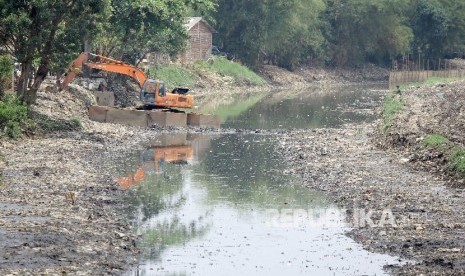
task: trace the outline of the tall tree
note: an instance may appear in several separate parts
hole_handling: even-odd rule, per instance
[[[292,70],[294,66],[312,59],[320,54],[321,47],[324,41],[321,31],[320,15],[325,9],[325,3],[321,0],[291,0],[287,1],[275,1],[269,5],[267,30],[262,47],[262,51],[272,54],[273,63]]]
[[[81,37],[85,37],[92,29],[100,17],[99,16],[107,4],[109,0],[35,0],[27,1],[5,0],[0,3],[0,45],[7,47],[9,51],[21,64],[21,76],[19,80],[17,95],[28,103],[34,103],[39,87],[54,63],[59,63],[63,56],[75,52],[81,46]],[[32,75],[34,76],[32,84],[28,86],[28,80]]]
[[[403,10],[408,8],[408,2],[404,0],[326,0],[328,9],[324,15],[324,21],[328,24],[325,30],[325,37],[327,41],[327,50],[331,63],[338,66],[351,65],[356,65],[370,61],[378,63],[388,62],[390,58],[395,56],[401,53],[408,52],[412,37],[412,33],[405,16]]]
[[[243,61],[252,66],[257,66],[263,58],[288,68],[292,67],[305,59],[319,48],[323,41],[319,28],[320,23],[319,16],[324,8],[324,3],[320,0],[269,0],[265,1],[253,0],[220,0],[216,18],[219,35],[217,42],[228,51],[238,55]]]
[[[232,52],[238,56],[245,62],[250,65],[255,66],[258,62],[262,45],[264,40],[264,34],[266,33],[267,17],[266,19],[268,1],[246,0],[238,0],[232,1],[224,0],[220,0],[216,17],[217,24],[216,27],[219,35],[216,42],[227,51]]]
[[[156,52],[173,55],[179,52],[185,45],[187,38],[187,34],[184,25],[189,12],[194,13],[198,11],[201,15],[215,10],[215,0],[111,0],[111,13],[108,21],[102,24],[101,28],[105,30],[97,38],[92,41],[95,48],[105,55],[112,56],[134,64],[144,56],[147,52]]]
[[[414,40],[412,46],[412,51],[416,53],[420,52],[428,58],[435,58],[442,57],[446,48],[446,43],[448,35],[450,21],[447,13],[442,4],[436,0],[414,0],[411,10],[410,22],[414,35]]]
[[[448,29],[448,33],[446,41],[446,46],[445,48],[448,53],[459,53],[463,55],[465,52],[465,2],[463,1],[445,0],[441,0],[448,14],[449,20]]]

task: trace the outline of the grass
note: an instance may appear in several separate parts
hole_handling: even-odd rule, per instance
[[[194,69],[197,71],[208,71],[217,73],[223,76],[228,76],[233,78],[236,83],[241,84],[245,83],[251,85],[262,85],[266,84],[266,81],[251,70],[245,66],[233,61],[229,61],[224,57],[213,57],[207,61],[199,61],[194,64]]]
[[[452,153],[451,158],[451,166],[453,170],[457,171],[460,175],[465,176],[465,148],[461,148]]]
[[[386,96],[384,103],[383,118],[383,126],[384,130],[388,130],[392,124],[392,122],[396,115],[403,109],[404,105],[404,103],[401,97],[392,93],[391,93]]]
[[[70,118],[69,123],[71,124],[72,128],[77,129],[82,129],[82,124],[80,120],[79,119],[79,118],[73,116],[73,117]]]
[[[206,61],[197,61],[192,67],[186,68],[179,65],[163,65],[152,67],[147,71],[150,78],[164,81],[168,89],[171,90],[176,87],[193,87],[201,78],[201,76],[208,76],[209,74],[218,74],[222,76],[231,77],[237,85],[262,85],[266,84],[266,81],[251,70],[237,62],[230,61],[223,57],[215,57],[215,56]]]
[[[176,87],[190,87],[194,85],[198,81],[199,77],[189,70],[185,68],[179,66],[171,65],[163,66],[153,67],[149,69],[149,74],[150,78],[154,79],[158,79],[164,81],[170,91],[171,90]]]
[[[79,119],[73,117],[69,120],[52,120],[48,118],[35,119],[36,127],[37,128],[42,131],[45,132],[66,131],[70,131],[79,130],[83,127]]]
[[[431,77],[426,80],[422,82],[417,82],[405,84],[400,85],[401,90],[403,90],[407,89],[411,87],[417,87],[433,85],[441,83],[447,83],[459,80],[462,78],[449,78],[435,77]]]
[[[437,149],[441,148],[449,144],[449,140],[445,137],[443,135],[437,134],[429,134],[423,139],[422,144],[425,147]]]
[[[424,139],[421,144],[425,147],[437,149],[445,151],[450,161],[450,168],[458,173],[463,176],[465,176],[465,148],[462,147],[458,149],[456,148],[452,150],[444,148],[451,143],[448,138],[442,135],[438,134],[428,134]]]

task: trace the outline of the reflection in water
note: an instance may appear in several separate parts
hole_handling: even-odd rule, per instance
[[[154,151],[170,141],[169,147],[191,147],[188,167],[166,162],[163,172],[156,173],[153,166],[156,155],[151,151],[147,156],[154,156],[149,161],[152,173],[126,191],[132,206],[128,214],[142,238],[142,252],[140,264],[130,275],[307,275],[312,274],[317,275],[382,275],[381,265],[394,260],[383,255],[370,254],[344,235],[346,228],[342,212],[326,200],[323,194],[301,186],[292,179],[282,174],[283,165],[279,155],[273,150],[276,140],[270,136],[238,135],[226,135],[219,137],[196,135],[187,135],[184,144],[173,144],[174,137],[156,138]],[[139,156],[145,156],[147,152],[141,152]]]
[[[268,95],[265,99],[258,98],[260,101],[249,101],[240,99],[226,106],[219,106],[213,109],[207,110],[211,113],[220,115],[223,119],[224,123],[221,127],[230,128],[259,129],[298,128],[306,129],[310,128],[333,127],[340,127],[346,123],[354,123],[372,120],[375,118],[373,111],[373,107],[378,106],[385,92],[379,90],[384,88],[378,85],[374,86],[351,86],[330,87],[325,87],[323,93],[323,88],[319,86],[306,88],[305,90],[294,91],[290,90],[281,91]]]
[[[305,206],[321,206],[326,205],[326,200],[322,195],[298,185],[293,185],[288,176],[282,174],[283,168],[283,162],[274,150],[273,139],[265,136],[252,136],[226,135],[212,142],[211,147],[211,152],[195,169],[204,173],[194,175],[196,182],[202,183],[208,190],[208,196],[209,200],[231,201],[240,206],[249,204],[258,205],[262,207],[285,208],[292,205]]]
[[[204,235],[208,229],[208,226],[202,225],[203,217],[199,217],[197,220],[193,220],[187,225],[181,222],[180,218],[175,215],[169,219],[165,219],[164,221],[159,221],[153,224],[141,231],[142,235],[142,240],[141,245],[144,249],[145,255],[141,257],[151,260],[160,260],[160,254],[169,246],[182,245],[196,237],[200,237]]]
[[[154,147],[146,149],[141,155],[139,166],[136,171],[124,177],[117,178],[117,181],[123,190],[127,189],[143,181],[152,170],[156,174],[163,172],[164,163],[179,164],[186,164],[192,157],[193,151],[191,146],[182,145],[180,146]]]
[[[126,210],[127,215],[137,229],[138,233],[142,236],[141,245],[143,249],[141,259],[158,260],[160,255],[168,246],[181,245],[194,238],[202,236],[208,230],[209,224],[205,220],[208,216],[208,211],[193,217],[183,218],[178,215],[178,211],[185,208],[189,190],[184,184],[185,175],[183,171],[183,165],[194,162],[193,153],[201,155],[204,150],[208,148],[210,138],[206,139],[205,136],[180,134],[181,135],[162,135],[147,145],[146,149],[140,152],[137,161],[137,168],[127,175],[116,179],[123,189],[128,189],[126,195],[129,206]]]

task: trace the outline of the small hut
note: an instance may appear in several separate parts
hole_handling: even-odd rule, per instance
[[[186,64],[192,63],[198,60],[208,59],[211,55],[212,41],[212,35],[216,32],[214,29],[207,21],[200,17],[191,17],[185,25],[188,32],[189,38],[187,45],[186,50],[179,54],[178,59],[181,63]]]

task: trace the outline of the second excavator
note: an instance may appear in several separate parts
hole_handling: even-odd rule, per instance
[[[94,54],[87,52],[82,52],[79,56],[72,64],[68,70],[64,78],[59,85],[60,90],[65,89],[83,69],[85,67],[111,72],[122,74],[129,76],[136,80],[140,88],[139,98],[147,108],[193,108],[193,95],[184,95],[188,92],[188,88],[175,88],[170,92],[166,92],[165,82],[157,80],[149,79],[143,70],[135,66],[103,56]]]

